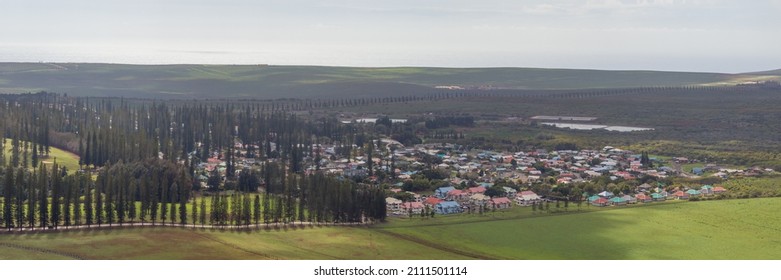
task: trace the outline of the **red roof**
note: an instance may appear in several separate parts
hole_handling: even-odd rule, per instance
[[[428,197],[424,202],[425,204],[434,205],[438,204],[438,203],[442,202],[442,200],[438,198],[434,197]]]
[[[678,191],[674,193],[674,196],[678,197],[682,197],[687,196],[689,195],[685,192],[681,191]]]
[[[609,202],[609,200],[605,198],[601,197],[600,198],[592,202],[592,203],[601,204],[605,204]]]
[[[537,194],[532,191],[528,191],[528,190],[526,191],[522,191],[520,194],[521,196],[526,195],[535,195]]]
[[[718,186],[716,187],[714,187],[713,191],[716,192],[726,192],[726,189],[722,187]]]
[[[467,194],[466,192],[462,190],[459,190],[455,189],[457,190],[452,190],[447,193],[448,196],[458,196],[462,195]]]
[[[506,197],[499,197],[497,198],[493,198],[491,201],[495,204],[509,204],[512,202]]]
[[[471,193],[483,193],[487,190],[485,189],[487,188],[480,186],[476,187],[472,187],[467,190]]]

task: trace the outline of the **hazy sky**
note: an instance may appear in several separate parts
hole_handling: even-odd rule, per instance
[[[576,1],[420,0],[296,0],[264,1],[236,0],[138,0],[128,1],[86,0],[0,0],[0,61],[54,61],[138,63],[251,63],[364,66],[527,67],[668,70],[734,72],[755,71],[781,68],[781,0],[751,1],[626,0]]]

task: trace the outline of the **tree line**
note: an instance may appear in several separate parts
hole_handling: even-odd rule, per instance
[[[279,222],[305,221],[320,222],[353,222],[384,219],[384,193],[377,187],[326,175],[321,172],[304,172],[305,164],[315,162],[322,156],[317,148],[320,142],[335,143],[347,150],[353,149],[357,128],[331,119],[312,121],[259,104],[211,104],[204,102],[170,104],[158,101],[143,102],[136,100],[75,98],[49,93],[0,96],[0,115],[9,120],[0,124],[0,158],[3,168],[0,177],[2,192],[0,223],[7,228],[116,224],[132,222],[173,223],[201,222],[215,225],[246,224],[250,221]],[[217,158],[228,163],[224,178],[216,177],[218,188],[201,190],[196,175],[196,166],[210,158]],[[67,170],[57,164],[43,164],[40,159],[48,156],[55,135],[58,147],[77,153],[80,157],[81,170]],[[256,159],[262,163],[260,168],[237,169],[239,157]],[[207,198],[211,207],[203,207]],[[4,152],[11,150],[7,161]],[[10,138],[9,145],[4,145],[6,138]],[[227,195],[225,189],[235,190]]]

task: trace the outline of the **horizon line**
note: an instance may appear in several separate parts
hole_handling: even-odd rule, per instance
[[[597,71],[614,72],[658,72],[681,73],[714,74],[736,75],[766,72],[781,70],[781,68],[758,70],[754,70],[746,72],[726,72],[704,71],[669,70],[647,69],[638,68],[630,69],[611,69],[589,68],[542,67],[522,66],[415,66],[405,65],[383,66],[364,66],[342,65],[295,64],[248,63],[136,63],[114,62],[69,62],[47,61],[0,61],[0,64],[97,64],[116,65],[139,66],[186,66],[190,65],[207,66],[249,66],[272,67],[297,67],[354,68],[378,69],[387,68],[421,68],[444,69],[528,69],[551,70]]]

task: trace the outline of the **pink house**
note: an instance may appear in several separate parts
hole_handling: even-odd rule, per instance
[[[485,192],[486,190],[486,188],[482,186],[477,186],[479,187],[474,187],[468,188],[468,192],[471,194],[481,193],[481,194]]]
[[[469,193],[465,191],[461,190],[453,190],[448,192],[446,198],[450,200],[460,201],[464,201],[469,199]]]
[[[497,198],[492,198],[490,202],[490,204],[493,208],[502,209],[506,209],[511,207],[512,203],[512,201],[506,197],[499,197]]]

